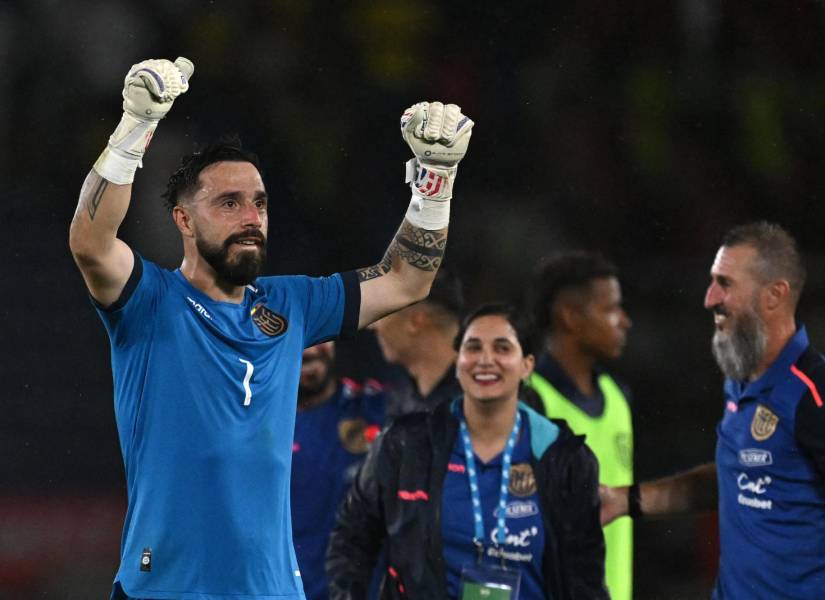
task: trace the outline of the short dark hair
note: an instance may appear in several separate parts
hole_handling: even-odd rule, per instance
[[[552,330],[553,322],[553,307],[560,294],[565,291],[573,289],[581,289],[589,285],[595,279],[618,278],[618,268],[598,253],[583,251],[575,251],[553,255],[542,262],[536,270],[529,287],[528,296],[528,307],[538,331],[543,334]]]
[[[228,134],[217,139],[189,155],[183,157],[177,170],[170,176],[166,190],[162,195],[166,206],[170,211],[179,204],[180,198],[196,189],[200,173],[211,164],[224,161],[243,162],[249,162],[261,171],[259,157],[254,153],[243,149],[240,137],[236,134]]]
[[[794,306],[798,301],[806,280],[806,268],[797,242],[789,232],[778,224],[765,221],[759,221],[736,226],[723,235],[722,247],[732,247],[740,245],[748,245],[755,249],[759,258],[755,274],[763,284],[779,279],[787,280],[790,286]]]
[[[523,355],[534,354],[535,347],[532,323],[527,315],[512,305],[504,303],[487,303],[476,308],[464,318],[458,333],[454,341],[454,349],[459,350],[464,336],[470,325],[479,318],[492,315],[503,317],[513,327],[522,350]]]
[[[465,308],[465,300],[464,296],[463,285],[461,281],[454,271],[447,267],[442,265],[437,272],[429,293],[425,301],[442,309],[456,322],[460,321]]]

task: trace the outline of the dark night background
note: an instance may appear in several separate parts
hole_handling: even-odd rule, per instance
[[[290,0],[243,2],[66,2],[31,0],[25,3],[0,3],[0,222],[2,226],[0,452],[0,599],[104,598],[116,567],[125,486],[113,418],[108,342],[68,251],[67,236],[80,185],[119,119],[121,82],[130,65],[146,58],[188,57],[197,65],[191,88],[161,124],[135,183],[133,203],[120,235],[145,256],[173,269],[180,262],[180,240],[158,196],[181,155],[222,132],[237,132],[263,159],[270,196],[269,272],[321,274],[372,264],[380,258],[409,203],[402,168],[410,153],[397,132],[401,110],[425,98],[456,102],[477,124],[457,180],[447,261],[465,279],[470,302],[519,298],[536,261],[557,249],[596,249],[618,262],[633,328],[626,354],[613,368],[635,393],[636,471],[641,480],[711,460],[721,405],[720,376],[710,355],[711,317],[701,308],[708,274],[722,232],[736,224],[762,218],[779,221],[797,235],[809,258],[809,282],[800,313],[814,339],[825,345],[823,257],[825,112],[825,3],[820,1],[602,0],[497,3],[384,0],[331,3]],[[636,597],[643,600],[706,598],[716,570],[714,516],[647,522],[637,526]],[[343,372],[359,377],[382,373],[371,332],[339,348]]]

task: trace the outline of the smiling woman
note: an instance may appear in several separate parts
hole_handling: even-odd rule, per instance
[[[599,521],[596,460],[579,436],[574,436],[563,421],[551,422],[520,402],[522,382],[534,368],[528,325],[512,307],[486,304],[467,316],[455,341],[458,352],[456,371],[463,393],[428,413],[399,418],[374,444],[341,510],[328,550],[327,569],[331,584],[331,598],[365,598],[352,590],[366,590],[376,555],[382,543],[387,545],[389,566],[380,597],[481,598],[497,590],[508,590],[504,597],[528,599],[608,598],[604,585],[604,543]]]

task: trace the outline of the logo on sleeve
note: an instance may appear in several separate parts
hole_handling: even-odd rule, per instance
[[[509,488],[509,492],[515,496],[520,497],[526,497],[535,494],[537,490],[537,486],[532,467],[529,463],[522,463],[511,465]]]
[[[263,303],[259,303],[251,310],[251,314],[253,321],[264,334],[271,337],[275,337],[281,335],[287,331],[288,325],[286,318],[276,313],[267,307]]]
[[[751,425],[751,434],[754,439],[758,441],[764,441],[771,437],[774,433],[780,418],[762,404],[758,404]]]

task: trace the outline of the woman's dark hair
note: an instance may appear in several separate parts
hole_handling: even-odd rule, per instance
[[[463,320],[458,333],[454,341],[454,348],[458,351],[464,336],[468,328],[476,319],[486,316],[501,316],[513,327],[524,356],[534,354],[535,340],[534,328],[528,316],[511,305],[503,303],[489,303],[480,306],[469,313]],[[543,402],[538,394],[532,388],[525,386],[522,381],[519,386],[519,398],[532,408],[541,414],[545,415]]]
[[[529,317],[511,305],[503,303],[488,303],[480,306],[469,313],[463,320],[454,342],[454,349],[458,351],[464,336],[471,323],[479,318],[486,316],[502,316],[513,328],[524,355],[534,354],[533,329]]]

